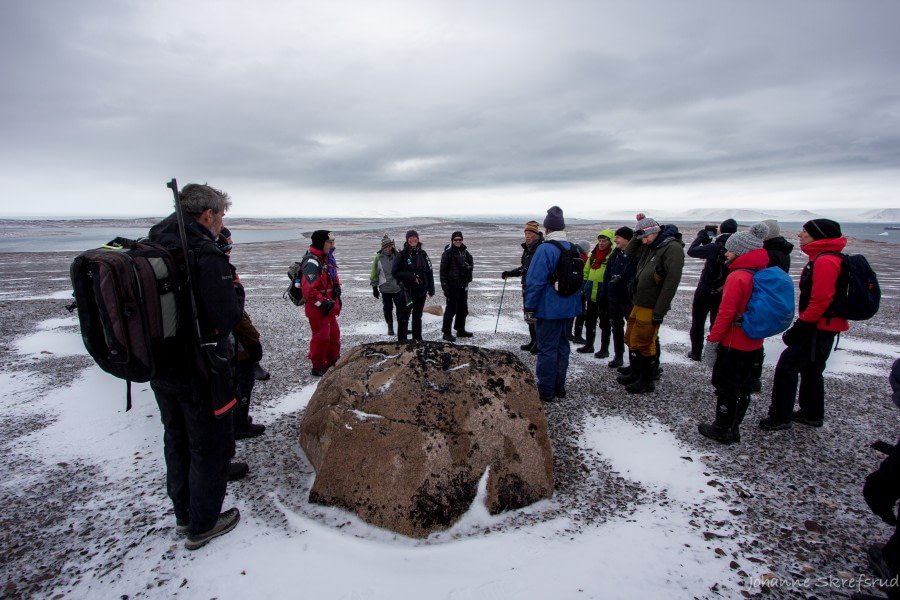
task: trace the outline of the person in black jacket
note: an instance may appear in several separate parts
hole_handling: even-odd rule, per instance
[[[188,535],[184,547],[193,550],[230,531],[238,524],[240,516],[236,507],[221,513],[230,461],[234,453],[233,421],[230,414],[214,415],[213,389],[229,387],[210,382],[214,373],[200,367],[202,363],[194,352],[198,343],[189,331],[185,336],[185,354],[172,369],[151,381],[163,422],[168,494],[173,502],[177,534]],[[243,314],[244,294],[228,258],[214,243],[224,226],[223,216],[231,204],[228,195],[207,185],[189,184],[182,189],[178,200],[185,214],[187,243],[194,256],[192,274],[200,328],[205,337],[216,342],[216,354],[227,362],[232,357],[229,339]],[[178,222],[174,213],[150,229],[149,240],[169,247],[181,248]],[[180,313],[190,315],[190,309],[181,301]],[[231,377],[227,369],[219,377]]]
[[[440,284],[446,299],[446,307],[443,319],[443,340],[452,342],[456,340],[451,329],[455,329],[457,337],[469,338],[474,335],[465,329],[466,318],[468,314],[468,305],[467,301],[468,285],[472,280],[473,266],[473,259],[463,242],[462,232],[456,230],[451,237],[451,243],[446,246],[442,254],[440,266]]]
[[[406,232],[406,241],[398,259],[393,263],[392,272],[394,277],[403,287],[408,300],[403,314],[398,314],[398,341],[408,341],[410,313],[412,316],[412,336],[414,341],[422,341],[422,316],[426,297],[434,296],[434,281],[432,264],[427,254],[422,247],[417,233],[414,229]]]
[[[715,320],[721,300],[721,292],[727,272],[724,268],[725,241],[737,230],[737,222],[730,218],[723,221],[718,228],[718,237],[715,226],[707,226],[699,232],[687,251],[687,256],[706,260],[692,302],[692,318],[690,332],[691,349],[688,353],[688,357],[696,361],[701,361],[706,331],[706,321],[708,316],[711,327]]]
[[[523,250],[520,267],[512,270],[504,271],[500,276],[505,280],[510,277],[520,277],[521,281],[523,304],[524,302],[526,285],[527,281],[527,273],[533,256],[537,248],[543,241],[543,235],[540,229],[540,224],[533,220],[526,223],[524,229],[524,234],[525,240],[521,245]],[[529,342],[520,346],[521,350],[530,352],[532,354],[537,354],[538,352],[535,327],[533,323],[528,324],[530,338]]]
[[[635,275],[637,264],[637,258],[628,256],[624,253],[624,249],[633,236],[633,231],[630,227],[624,226],[615,231],[614,244],[614,249],[607,260],[603,287],[608,306],[608,312],[612,333],[614,353],[614,359],[608,363],[608,368],[623,367],[625,323],[632,310],[631,295],[631,286]]]

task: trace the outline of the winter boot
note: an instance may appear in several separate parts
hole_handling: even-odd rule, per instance
[[[387,320],[388,330],[387,335],[392,337],[396,335],[395,333],[393,320],[389,320],[388,322]]]
[[[230,462],[226,479],[229,481],[237,481],[244,478],[249,472],[249,467],[247,463],[239,462]]]
[[[630,366],[629,374],[624,374],[617,377],[616,381],[621,384],[626,386],[634,383],[638,381],[640,377],[640,373],[641,365],[645,358],[637,352],[630,352],[629,354]]]
[[[454,337],[451,333],[447,332],[445,332],[442,339],[445,341],[451,342],[455,342],[456,341],[456,337]]]
[[[185,544],[186,550],[195,550],[203,546],[213,539],[229,532],[235,528],[240,520],[240,515],[237,508],[232,508],[220,514],[214,527],[208,531],[198,534],[188,534]]]
[[[254,363],[254,380],[264,381],[269,380],[271,376],[269,372],[261,366],[259,362]]]
[[[620,353],[616,353],[613,360],[608,363],[608,368],[614,368],[619,367],[623,365],[623,355]]]
[[[532,348],[536,343],[533,339],[531,341],[527,343],[520,346],[521,351],[530,351]]]
[[[635,381],[625,386],[626,392],[635,394],[652,392],[655,390],[654,379],[654,363],[652,357],[644,357],[637,354],[640,358],[638,371],[639,375]]]
[[[586,338],[583,346],[576,349],[576,352],[581,353],[594,353],[594,348],[595,332],[588,329]]]
[[[240,398],[234,414],[234,439],[239,439],[252,438],[261,435],[265,432],[265,426],[258,424],[254,424],[249,416],[249,397]]]
[[[408,320],[400,320],[398,323],[398,331],[397,333],[399,342],[406,342],[408,339],[408,330],[409,324]]]
[[[739,428],[743,421],[749,406],[751,397],[750,394],[743,394],[738,399],[735,421],[732,427],[732,437],[735,444],[741,441],[740,431]]]
[[[599,359],[608,358],[609,354],[608,347],[602,347],[599,351],[594,354],[595,358]]]
[[[736,419],[736,401],[719,397],[717,402],[715,420],[712,424],[702,423],[698,425],[698,430],[701,435],[727,445],[729,445],[734,442],[733,429]]]

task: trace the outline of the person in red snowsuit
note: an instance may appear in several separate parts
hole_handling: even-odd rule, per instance
[[[309,321],[312,334],[308,357],[312,364],[311,375],[320,376],[336,363],[340,355],[340,331],[337,320],[341,310],[340,283],[336,268],[329,268],[329,254],[334,244],[334,234],[326,230],[318,230],[312,233],[312,243],[303,259],[302,293],[306,300],[305,313]]]

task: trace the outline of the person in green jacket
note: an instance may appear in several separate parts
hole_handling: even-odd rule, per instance
[[[659,348],[658,333],[664,318],[669,310],[682,276],[684,261],[684,245],[681,234],[674,225],[661,225],[655,220],[639,212],[633,238],[625,248],[626,255],[637,257],[638,261],[634,282],[633,308],[627,322],[625,335],[631,367],[628,374],[617,378],[618,382],[625,385],[628,393],[644,393],[654,391],[654,375],[658,365]]]
[[[615,235],[614,231],[610,229],[604,229],[597,236],[597,243],[585,261],[584,274],[584,295],[587,300],[587,309],[585,318],[586,334],[585,345],[575,350],[580,353],[593,353],[598,319],[601,332],[601,339],[600,350],[593,355],[600,360],[609,356],[609,346],[611,330],[606,295],[603,288],[603,280],[608,258],[612,250],[612,246]]]

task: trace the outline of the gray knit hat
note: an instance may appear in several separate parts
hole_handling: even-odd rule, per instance
[[[386,234],[385,234],[382,239],[381,244],[381,249],[383,250],[388,246],[392,246],[394,245],[394,241]]]
[[[661,228],[658,222],[654,219],[647,217],[642,213],[637,214],[637,224],[634,233],[634,237],[641,239],[649,235],[660,232]]]
[[[761,221],[768,226],[769,230],[768,234],[765,239],[768,240],[780,236],[780,228],[776,219],[769,219]]]
[[[764,223],[758,223],[751,226],[749,230],[735,233],[731,235],[725,243],[726,250],[730,251],[739,256],[757,249],[763,248],[763,243],[765,238],[768,233],[768,226]]]

